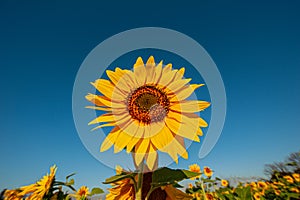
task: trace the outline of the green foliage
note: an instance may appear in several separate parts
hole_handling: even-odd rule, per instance
[[[93,188],[91,191],[90,196],[96,195],[97,194],[101,194],[105,192],[100,188]]]
[[[129,173],[124,173],[112,176],[112,177],[106,179],[104,183],[103,181],[104,184],[108,184],[115,183],[116,182],[127,178],[134,179],[134,177],[138,174],[135,172],[127,172]]]
[[[172,184],[176,184],[176,183],[185,179],[189,179],[197,176],[201,174],[197,173],[182,169],[176,169],[176,170],[164,167],[165,168],[161,168],[153,172],[152,179],[152,186],[156,187],[168,185]]]

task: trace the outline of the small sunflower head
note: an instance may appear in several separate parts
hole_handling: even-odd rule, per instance
[[[213,171],[208,167],[204,167],[203,171],[205,175],[205,176],[210,177],[213,175]]]
[[[288,175],[287,175],[283,177],[286,181],[292,184],[293,182],[294,184],[294,181],[292,177]]]
[[[88,188],[85,186],[81,186],[76,193],[77,196],[81,198],[86,198],[89,194],[89,188]]]
[[[293,173],[292,175],[296,182],[300,182],[300,174],[298,173]]]
[[[229,184],[227,180],[223,179],[221,181],[221,185],[225,187],[227,187]]]

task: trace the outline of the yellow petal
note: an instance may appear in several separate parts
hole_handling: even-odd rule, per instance
[[[130,141],[132,137],[133,136],[131,136],[126,133],[122,131],[121,130],[119,135],[118,140],[116,140],[114,147],[115,147],[114,149],[114,153],[117,153],[124,149],[125,147]]]
[[[150,56],[147,61],[146,64],[148,66],[155,66],[155,61],[153,56]]]
[[[147,83],[154,83],[155,75],[155,61],[153,56],[150,56],[146,64],[146,73],[147,73],[146,75]]]
[[[178,136],[175,136],[175,137],[170,144],[165,147],[162,151],[168,153],[175,162],[178,163],[178,158],[177,154],[178,155],[186,159],[188,158],[188,153],[186,151],[185,147],[182,146],[178,141]]]
[[[90,106],[86,106],[85,108],[97,110],[106,111],[111,111],[112,109],[111,108],[103,107]]]
[[[211,105],[209,104],[211,103],[204,101],[190,100],[192,101],[183,101],[178,103],[174,103],[170,105],[170,110],[180,112],[192,113],[202,111]]]
[[[106,106],[102,103],[103,102],[98,99],[101,98],[97,95],[89,93],[89,94],[85,96],[86,99],[94,104],[98,106]]]
[[[191,81],[191,79],[183,79],[175,81],[171,83],[169,83],[171,84],[166,87],[173,92],[180,90],[181,88]]]
[[[128,70],[125,71],[127,72],[123,74],[122,78],[121,78],[116,86],[119,90],[126,92],[127,94],[131,92],[131,90],[134,90],[137,86],[138,88],[138,84],[137,84],[135,79],[134,77],[134,73],[132,71]]]
[[[143,62],[141,57],[140,56],[137,60],[135,65],[134,66],[134,74],[136,81],[139,85],[140,86],[144,85],[146,81],[146,70]]]
[[[197,131],[197,135],[199,136],[203,136],[203,133],[200,127]]]
[[[137,66],[144,66],[144,63],[141,57],[138,57],[135,64],[134,63],[134,67]]]
[[[145,157],[145,154],[139,153],[135,153],[133,154],[135,165],[138,166],[139,166]]]
[[[153,170],[157,160],[157,152],[153,147],[151,144],[149,147],[148,153],[149,152],[146,156],[146,161],[147,165],[150,170]]]
[[[182,123],[180,123],[174,119],[172,118],[167,117],[165,120],[166,124],[168,127],[173,133],[189,139],[195,141],[199,142],[200,141],[197,135],[197,133],[198,125],[196,125],[194,125],[195,121],[197,122],[195,123],[199,122],[195,120],[185,117],[182,118]]]
[[[127,98],[125,97],[127,96],[123,93],[109,81],[104,79],[99,79],[94,82],[95,83],[91,82],[91,83],[95,88],[105,96],[111,99],[115,99],[119,100]]]
[[[181,69],[178,70],[177,74],[179,75],[179,74],[182,75],[180,76],[181,79],[184,76],[184,73],[185,73],[185,68],[183,67]],[[179,78],[179,77],[178,77]]]
[[[169,145],[174,138],[174,137],[169,128],[165,126],[164,126],[162,130],[157,134],[151,137],[151,142],[156,148],[160,150],[164,148],[165,146]]]
[[[130,153],[140,139],[141,138],[132,137],[130,141],[128,143],[126,149],[127,153]]]
[[[190,84],[190,88],[191,87],[195,90],[200,87],[204,86],[206,84]]]
[[[132,121],[131,116],[125,113],[126,114],[121,114],[119,115],[115,114],[115,121],[118,126],[123,130],[125,130],[124,126],[125,127],[129,125],[128,124]]]
[[[162,131],[165,126],[164,122],[162,121],[160,122],[155,122],[151,123],[151,125],[147,128],[145,128],[145,137],[151,137],[157,134]]]
[[[114,115],[110,114],[104,114],[100,116],[90,122],[89,123],[88,125],[94,124],[102,122],[110,122],[115,121]]]
[[[117,124],[113,123],[106,123],[108,124],[103,124],[96,127],[91,130],[92,131],[96,130],[103,127],[111,126],[115,126]]]
[[[89,93],[86,97],[86,99],[94,103],[95,105],[100,106],[104,106],[111,107],[112,103],[111,104],[111,100],[104,96],[102,96],[91,94]]]
[[[171,71],[170,71],[166,73],[162,73],[162,75],[158,83],[158,85],[162,86],[160,87],[165,87],[169,85],[173,80],[177,70],[173,70]]]
[[[107,136],[103,142],[100,148],[100,152],[103,152],[107,150],[114,144],[118,137],[120,132],[120,129],[116,128],[114,128]]]
[[[199,118],[199,126],[202,127],[207,127],[208,125],[206,121],[201,118]]]
[[[155,74],[154,83],[158,83],[162,75],[162,67],[163,61],[159,61],[161,62],[156,66],[155,70]]]
[[[119,81],[126,72],[127,71],[118,68],[118,71],[116,68],[115,72],[110,70],[106,70],[107,75],[114,85],[117,85]]]
[[[188,85],[180,88],[173,93],[177,94],[173,96],[177,99],[175,100],[174,98],[170,98],[170,100],[171,102],[184,100],[185,99],[189,97],[194,91],[196,89],[202,86],[204,84],[190,84],[192,85]]]
[[[138,144],[137,144],[135,153],[144,153],[144,154],[148,152],[147,150],[149,146],[150,139],[148,138],[143,138],[143,140],[142,138]]]
[[[162,74],[165,74],[171,71],[172,69],[172,64],[170,63],[166,65],[163,69]]]
[[[178,155],[184,158],[184,159],[188,159],[188,154],[185,147],[184,138],[178,135],[176,135],[175,138],[178,142],[177,146],[181,145],[180,146],[178,149],[179,151],[178,150]]]

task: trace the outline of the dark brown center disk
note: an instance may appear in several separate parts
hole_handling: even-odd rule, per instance
[[[169,100],[164,92],[158,88],[152,85],[145,85],[136,89],[132,94],[128,96],[127,102],[128,110],[132,118],[137,120],[142,123],[147,124],[154,122],[162,121],[168,113],[170,104]]]

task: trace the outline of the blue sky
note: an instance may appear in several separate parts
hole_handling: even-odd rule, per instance
[[[98,186],[105,187],[100,183],[107,177],[114,174],[114,170],[103,165],[88,152],[80,141],[74,125],[72,114],[72,90],[76,74],[82,62],[89,52],[102,41],[115,34],[132,28],[154,26],[177,30],[193,38],[204,47],[216,63],[224,81],[227,97],[227,115],[222,135],[212,152],[202,160],[198,159],[199,144],[193,144],[189,150],[190,160],[180,160],[178,167],[185,168],[194,162],[202,166],[207,165],[214,169],[216,174],[223,177],[238,176],[262,176],[264,164],[282,160],[291,152],[299,151],[300,97],[300,41],[299,2],[294,1],[265,3],[258,1],[243,3],[236,1],[217,2],[201,1],[197,3],[165,1],[139,2],[109,2],[91,1],[87,2],[61,1],[44,2],[36,1],[0,1],[0,89],[1,93],[0,108],[0,132],[1,136],[0,155],[2,160],[0,170],[0,189],[16,187],[34,182],[47,172],[52,164],[58,164],[58,179],[63,180],[66,175],[76,171],[76,186],[86,184],[90,187]]]

